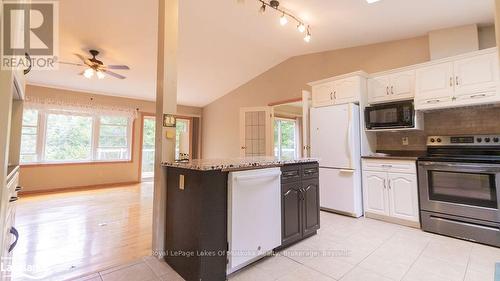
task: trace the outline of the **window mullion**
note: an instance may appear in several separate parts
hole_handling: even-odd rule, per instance
[[[44,110],[39,112],[38,128],[37,145],[37,153],[38,157],[37,158],[38,162],[44,162],[45,160],[46,138],[47,132],[46,134],[47,124],[47,114]]]
[[[92,145],[91,150],[92,159],[90,159],[94,161],[98,160],[98,150],[100,134],[100,120],[99,116],[94,116],[93,119],[92,141]]]

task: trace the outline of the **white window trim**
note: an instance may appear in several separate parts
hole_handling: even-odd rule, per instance
[[[37,138],[37,148],[36,146],[37,161],[31,162],[21,163],[21,165],[47,165],[87,163],[107,163],[111,162],[115,163],[131,162],[133,158],[133,149],[132,145],[133,141],[133,125],[134,119],[120,114],[105,113],[101,114],[90,114],[85,112],[69,111],[65,113],[59,110],[41,109],[33,109],[38,111]],[[66,114],[76,116],[85,116],[92,117],[91,158],[83,160],[59,161],[47,161],[45,158],[46,138],[47,128],[47,116],[50,114]],[[115,160],[112,159],[98,160],[97,153],[99,146],[98,146],[100,130],[100,118],[104,116],[118,116],[127,117],[128,122],[127,127],[127,148],[128,158]]]

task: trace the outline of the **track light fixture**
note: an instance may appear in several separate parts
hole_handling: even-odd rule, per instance
[[[303,20],[296,16],[286,11],[280,7],[280,2],[276,0],[272,0],[268,2],[265,0],[257,0],[262,4],[259,10],[261,14],[266,12],[266,7],[269,7],[281,13],[281,16],[279,20],[281,26],[286,26],[290,19],[294,20],[297,24],[297,30],[303,34],[307,29],[307,32],[304,38],[304,42],[310,42],[311,38],[310,26],[305,24]]]

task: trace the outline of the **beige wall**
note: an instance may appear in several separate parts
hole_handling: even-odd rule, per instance
[[[131,162],[114,163],[102,164],[104,163],[81,164],[57,165],[33,166],[25,166],[21,167],[20,176],[20,184],[24,187],[23,191],[36,191],[72,187],[87,186],[109,184],[138,182],[140,178],[139,166],[140,150],[141,116],[141,112],[150,113],[155,113],[155,102],[115,97],[63,90],[28,85],[26,91],[28,96],[39,96],[55,98],[65,98],[69,97],[73,100],[80,100],[88,102],[91,97],[96,104],[127,106],[128,107],[137,108],[140,113],[134,122],[133,141],[133,153]],[[182,115],[201,116],[201,109],[192,107],[178,106],[178,114]]]
[[[430,56],[427,36],[331,51],[300,56],[291,58],[263,73],[235,90],[203,108],[203,125],[202,135],[203,145],[202,154],[204,158],[237,157],[239,153],[239,108],[253,106],[264,106],[271,102],[301,97],[302,90],[310,90],[306,83],[313,81],[359,70],[363,70],[370,73],[382,71],[428,61]]]

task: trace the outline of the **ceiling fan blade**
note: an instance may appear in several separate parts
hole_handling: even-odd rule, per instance
[[[58,61],[59,64],[73,65],[76,66],[85,66],[85,65],[80,63],[76,63],[68,62]]]
[[[130,70],[130,68],[128,66],[124,65],[106,65],[105,67],[108,69],[124,70]]]
[[[94,64],[87,58],[86,58],[83,56],[79,54],[75,54],[77,53],[73,54],[78,57],[81,61],[82,60],[83,63],[88,66],[92,66]]]
[[[121,79],[125,79],[126,77],[117,73],[107,70],[103,70],[105,73],[116,78]]]

